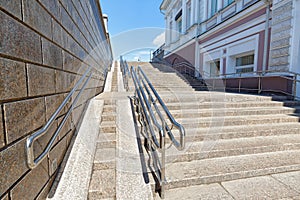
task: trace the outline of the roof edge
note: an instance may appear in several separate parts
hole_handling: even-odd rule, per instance
[[[171,1],[172,0],[163,0],[163,1],[160,6],[160,10],[166,10],[169,5],[170,5]]]

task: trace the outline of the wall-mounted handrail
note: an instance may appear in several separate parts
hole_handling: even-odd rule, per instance
[[[27,164],[30,169],[32,169],[39,165],[42,161],[48,154],[50,152],[51,148],[60,132],[63,126],[67,120],[71,113],[78,100],[86,86],[92,75],[91,71],[91,67],[89,67],[78,81],[58,108],[52,115],[44,126],[40,129],[29,136],[26,141],[25,147],[27,158]],[[33,149],[34,143],[38,138],[42,137],[53,123],[54,122],[58,115],[66,105],[72,96],[76,91],[82,83],[84,84],[83,85],[80,90],[69,109],[65,115],[62,121],[54,134],[51,138],[45,149],[43,151],[37,158],[35,158]],[[85,78],[86,78],[87,76],[87,78],[84,83],[83,82]]]

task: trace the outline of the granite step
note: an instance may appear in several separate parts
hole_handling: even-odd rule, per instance
[[[224,126],[218,127],[196,128],[185,128],[186,134],[185,138],[187,142],[198,141],[206,140],[206,141],[223,139],[244,138],[262,136],[271,136],[291,134],[300,134],[300,123],[296,123],[285,123],[271,124],[273,125],[267,124],[254,124],[250,126],[246,125],[240,126]],[[172,130],[173,135],[177,138],[179,137],[179,132],[176,128]]]
[[[112,99],[108,100],[104,100],[104,106],[108,105],[112,106],[116,105],[116,100]]]
[[[115,113],[116,111],[116,106],[114,105],[105,105],[103,108],[103,113],[107,113],[105,114],[111,113]]]
[[[288,103],[289,102],[278,102],[274,101],[252,102],[251,101],[247,102],[226,102],[228,103],[222,102],[199,102],[195,101],[185,102],[177,100],[173,100],[164,101],[169,110],[191,109],[200,109],[221,108],[245,108],[262,107],[266,107],[270,108],[271,107],[275,108],[279,108],[283,106],[293,107],[293,105]]]
[[[114,199],[116,198],[116,178],[115,180],[116,173],[115,169],[107,169],[105,170],[94,170],[91,178],[88,196],[88,198],[90,200],[109,199],[111,198]]]
[[[186,147],[184,151],[178,151],[174,146],[166,151],[166,160],[168,163],[177,162],[186,162],[195,160],[199,160],[211,158],[235,156],[239,155],[254,154],[270,152],[282,151],[287,150],[300,150],[300,134],[285,134],[287,135],[257,137],[243,138],[225,139],[207,140],[199,142],[195,141],[189,142],[186,143]]]
[[[115,121],[116,119],[116,115],[117,117],[116,113],[110,112],[112,113],[106,113],[102,114],[101,118],[102,120],[102,122],[109,121]]]
[[[101,122],[100,127],[100,134],[103,133],[116,133],[116,123],[112,121],[103,121],[105,122]]]
[[[110,148],[97,148],[95,154],[93,166],[93,170],[100,170],[113,169],[115,168],[116,158],[116,148],[112,148],[114,147]]]
[[[244,155],[224,157],[198,160],[194,160],[189,162],[176,162],[166,165],[166,175],[168,184],[166,186],[167,189],[176,188],[194,185],[207,184],[233,180],[252,177],[298,170],[300,170],[300,150],[290,150],[288,151],[282,151],[263,153]]]
[[[177,118],[176,120],[177,122],[182,124],[185,128],[199,128],[208,127],[229,126],[247,125],[260,124],[268,124],[270,125],[278,123],[299,122],[300,118],[299,116],[294,116],[281,114],[277,114],[275,115],[260,115],[240,116],[236,116],[216,117],[212,117],[188,118]]]
[[[251,108],[233,108],[229,109],[225,108],[215,109],[214,108],[208,109],[188,109],[174,110],[170,110],[170,111],[174,118],[187,118],[204,117],[208,117],[229,116],[239,116],[248,115],[246,116],[253,115],[260,115],[281,114],[293,114],[297,111],[296,110],[295,108],[283,107],[276,108],[270,107],[255,107]]]
[[[197,101],[202,102],[225,102],[223,103],[232,102],[281,102],[286,103],[289,105],[295,105],[293,106],[300,105],[300,103],[299,102],[284,100],[286,101],[272,101],[272,97],[265,97],[249,95],[229,95],[225,93],[219,92],[218,93],[206,91],[195,91],[191,93],[190,91],[183,91],[179,93],[175,93],[171,91],[162,91],[160,92],[159,93],[160,97],[165,101],[170,102],[175,102],[179,100],[182,102],[186,102]]]

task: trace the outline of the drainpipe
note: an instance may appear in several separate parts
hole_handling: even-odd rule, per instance
[[[195,43],[196,41],[195,48],[195,77],[199,78],[201,76],[200,71],[200,61],[199,61],[200,59],[199,44],[200,26],[200,3],[198,3],[198,8],[197,6],[198,11],[196,12],[197,18],[196,17],[197,21],[197,24],[195,38]]]
[[[262,71],[266,71],[267,67],[267,57],[269,52],[268,51],[269,34],[269,29],[270,19],[269,21],[270,15],[270,6],[271,0],[265,0],[266,5],[267,3],[266,10],[266,18],[265,31],[264,44],[263,61]]]

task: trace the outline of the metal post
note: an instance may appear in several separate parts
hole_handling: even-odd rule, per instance
[[[258,81],[258,94],[262,93],[261,92],[261,76],[259,74]]]
[[[224,77],[224,90],[226,93],[226,82],[227,84],[226,74]]]
[[[293,98],[295,101],[296,97],[297,85],[297,74],[294,75],[293,86]]]
[[[166,128],[165,125],[165,121],[163,124],[163,129],[164,131],[162,141],[161,147],[162,149],[162,164],[161,168],[162,166],[161,173],[161,198],[164,199],[165,197],[165,184],[166,180],[165,173],[165,136],[166,136],[165,132]]]
[[[241,77],[239,77],[239,94],[241,90]]]

